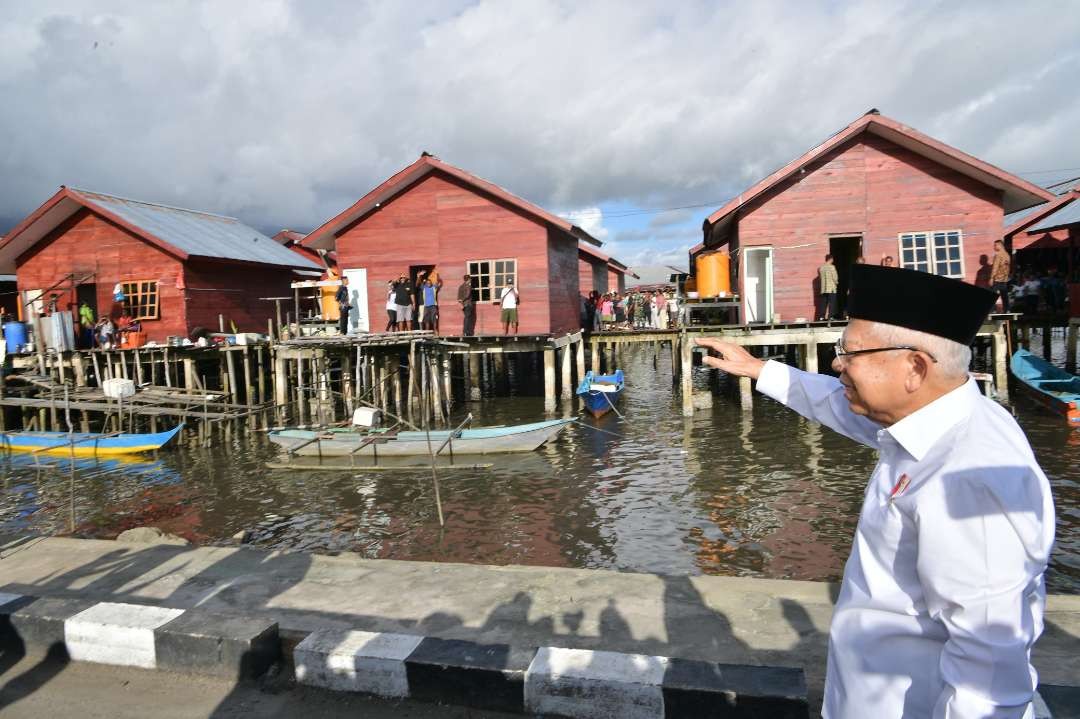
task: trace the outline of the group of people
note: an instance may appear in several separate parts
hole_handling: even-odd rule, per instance
[[[1051,266],[1040,272],[1030,269],[1013,268],[1011,255],[1006,251],[1003,241],[995,241],[993,258],[989,266],[989,286],[998,295],[1003,312],[1015,311],[1030,314],[1038,312],[1041,304],[1050,312],[1058,312],[1066,309],[1068,292],[1066,279],[1060,275],[1057,268]]]
[[[444,283],[436,268],[417,271],[415,283],[407,272],[386,283],[385,307],[387,315],[386,332],[405,331],[424,329],[440,333],[440,314],[439,295]],[[518,333],[518,308],[520,301],[520,294],[511,277],[507,278],[504,286],[499,290],[500,318],[504,334]],[[465,274],[457,290],[456,300],[462,308],[463,316],[462,335],[469,336],[475,335],[476,313],[476,300],[471,275]],[[347,333],[351,299],[347,278],[343,278],[336,297],[340,312],[340,330],[342,334]]]
[[[620,328],[629,329],[667,329],[678,317],[678,300],[673,296],[658,289],[654,291],[615,292],[601,293],[594,290],[586,297],[582,297],[581,316],[582,328],[588,331],[602,331]]]
[[[833,255],[827,254],[823,265],[818,268],[819,284],[819,295],[821,299],[821,306],[817,316],[818,320],[840,319],[838,295],[839,287],[839,276],[834,261]],[[884,267],[895,267],[894,257],[890,255],[882,256],[880,265]],[[865,258],[861,255],[855,259],[855,264],[865,264]]]
[[[127,334],[142,331],[141,323],[131,315],[126,308],[118,307],[116,311],[120,313],[114,320],[108,315],[95,319],[95,312],[85,300],[80,303],[78,312],[79,324],[79,345],[84,348],[95,348],[108,349],[125,345],[124,339]]]

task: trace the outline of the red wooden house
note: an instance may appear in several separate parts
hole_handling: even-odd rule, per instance
[[[469,275],[477,308],[476,334],[501,333],[499,297],[508,280],[513,280],[520,293],[519,332],[523,334],[567,333],[579,327],[578,241],[599,245],[598,241],[577,226],[493,184],[426,153],[307,236],[304,246],[337,251],[338,264],[355,294],[353,306],[367,307],[366,313],[352,319],[359,331],[380,330],[386,321],[387,282],[405,273],[415,278],[420,271],[435,269],[445,284],[439,298],[441,334],[453,334],[461,331],[463,317],[455,295],[464,275]]]
[[[217,330],[219,313],[241,331],[265,332],[267,318],[273,315],[273,305],[258,298],[270,295],[288,295],[294,271],[318,271],[320,267],[233,218],[126,199],[84,190],[64,187],[17,225],[0,243],[0,271],[14,272],[22,297],[40,307],[55,297],[57,309],[78,312],[78,305],[85,299],[96,312],[118,317],[125,309],[141,322],[148,340],[164,341],[167,336],[187,336],[195,326]],[[120,284],[126,298],[122,304],[114,301],[113,291]]]
[[[603,294],[611,291],[624,292],[626,287],[626,275],[631,273],[626,265],[614,258],[600,251],[592,245],[584,242],[580,242],[578,263],[580,294],[587,296],[594,290]]]
[[[992,256],[992,242],[1001,237],[1003,215],[1053,199],[1053,195],[1044,189],[938,141],[872,110],[822,143],[742,193],[703,221],[703,242],[691,249],[691,272],[697,255],[719,249],[732,253],[732,287],[742,296],[742,322],[812,320],[817,314],[817,270],[827,254],[833,254],[840,277],[840,298],[845,297],[848,269],[861,255],[867,263],[880,263],[888,255],[896,264],[975,282],[982,255]]]

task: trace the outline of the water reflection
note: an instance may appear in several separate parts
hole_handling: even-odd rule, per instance
[[[821,580],[838,578],[849,550],[866,481],[877,459],[874,453],[759,396],[751,412],[743,412],[723,381],[714,407],[684,421],[672,389],[669,359],[663,354],[654,370],[652,350],[624,353],[628,382],[621,414],[571,425],[554,444],[529,455],[486,458],[492,468],[446,472],[440,478],[447,525],[438,528],[429,471],[396,472],[268,470],[265,463],[281,459],[261,436],[209,450],[192,445],[134,462],[80,460],[72,484],[65,459],[38,468],[24,455],[3,460],[0,530],[60,533],[109,537],[128,527],[147,523],[203,543],[225,541],[244,529],[257,546],[315,551],[353,551],[380,558],[606,568],[674,574],[725,574]],[[1047,580],[1051,591],[1080,593],[1080,468],[1075,460],[1080,434],[1022,397],[1013,405],[1053,486],[1058,510],[1058,539]],[[533,421],[544,413],[542,397],[524,395],[462,406],[487,424]],[[699,390],[708,387],[708,373],[696,373]]]

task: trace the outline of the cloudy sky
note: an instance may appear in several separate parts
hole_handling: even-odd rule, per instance
[[[530,0],[288,1],[0,0],[0,234],[65,184],[240,217],[265,232],[287,227],[307,231],[339,211],[426,150],[550,209],[573,217],[604,240],[606,249],[631,264],[685,260],[685,250],[699,240],[701,220],[733,195],[873,108],[1039,184],[1080,173],[1080,1],[1062,2],[749,2]]]

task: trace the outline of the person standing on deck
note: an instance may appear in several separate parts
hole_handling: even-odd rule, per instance
[[[422,293],[424,306],[423,321],[423,328],[433,331],[437,333],[438,321],[438,309],[436,293],[437,289],[429,275],[423,284]]]
[[[94,312],[85,299],[80,303],[79,312],[80,334],[80,340],[83,347],[90,349],[94,347],[94,338],[95,316]]]
[[[339,331],[342,336],[348,334],[349,320],[349,312],[351,307],[350,298],[350,292],[348,286],[348,278],[343,276],[341,279],[341,284],[336,292],[335,297],[339,307]]]
[[[508,279],[500,297],[501,311],[501,320],[504,327],[504,335],[509,334],[509,328],[512,323],[514,335],[518,333],[518,307],[520,299],[519,294],[513,283],[513,279]]]
[[[401,274],[394,286],[395,290],[395,300],[397,307],[397,329],[400,331],[407,331],[411,329],[413,296],[412,285],[407,275]]]
[[[462,285],[459,285],[457,292],[457,300],[462,307],[463,315],[463,336],[472,336],[475,331],[475,327],[476,311],[470,275],[464,274]]]
[[[757,380],[758,391],[880,453],[865,493],[855,538],[831,622],[823,712],[824,719],[895,719],[920,717],[938,719],[1031,718],[1037,675],[1030,662],[1031,649],[1042,631],[1045,602],[1044,574],[1054,538],[1055,520],[1051,490],[1024,434],[1010,414],[982,394],[968,374],[973,339],[997,299],[993,291],[916,270],[857,265],[851,269],[850,321],[836,347],[838,378],[805,372],[774,361],[764,362],[735,344],[709,339],[696,341],[721,355],[704,359],[709,366]]]
[[[1009,289],[1008,284],[1011,273],[1011,258],[1005,249],[1003,241],[997,240],[993,243],[994,249],[994,254],[991,269],[990,280],[991,288],[1000,298],[1002,305],[1002,312],[1009,313]]]
[[[836,319],[838,306],[837,302],[838,274],[831,254],[826,254],[825,263],[818,268],[820,287],[820,292],[822,300],[822,315],[820,319],[828,320]]]
[[[395,298],[394,280],[387,281],[387,297],[385,306],[388,317],[388,321],[384,332],[397,331],[397,306]]]

